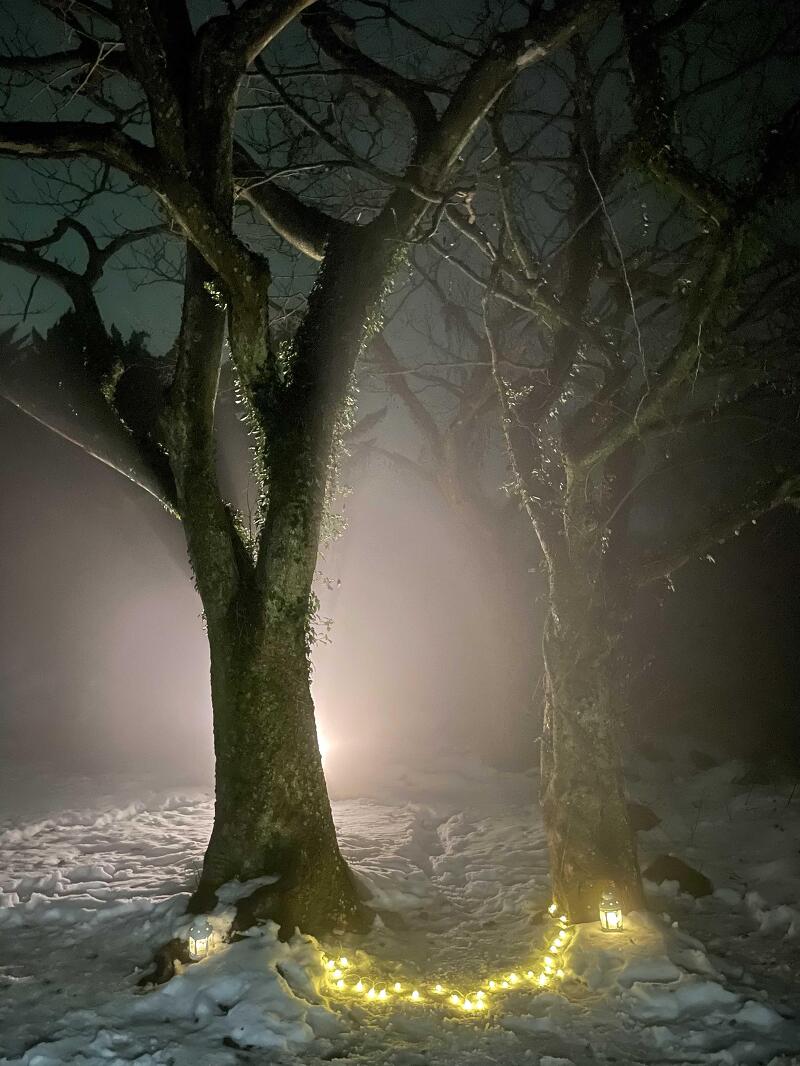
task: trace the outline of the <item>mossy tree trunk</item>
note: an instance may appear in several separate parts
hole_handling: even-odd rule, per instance
[[[554,900],[573,922],[596,921],[601,890],[612,883],[626,909],[641,907],[643,899],[634,835],[630,824],[624,780],[620,732],[624,718],[621,705],[623,697],[616,680],[615,658],[619,651],[620,588],[610,579],[608,561],[591,498],[587,499],[586,481],[568,478],[562,527],[548,543],[549,607],[543,638],[545,697],[541,759],[541,796],[549,846]]]
[[[378,305],[395,257],[393,244],[356,233],[331,244],[300,330],[279,376],[269,361],[247,381],[248,401],[263,433],[262,476],[266,489],[256,552],[249,552],[229,512],[207,488],[215,464],[208,425],[214,410],[196,403],[204,385],[204,366],[217,366],[224,314],[209,291],[203,261],[191,254],[189,268],[197,273],[184,309],[183,343],[170,423],[172,448],[191,561],[205,610],[210,645],[216,769],[215,821],[199,884],[190,907],[196,911],[211,908],[220,884],[275,874],[277,882],[259,891],[246,906],[247,921],[271,916],[288,932],[297,926],[313,933],[364,922],[353,879],[339,851],[318,745],[311,694],[309,653],[313,615],[313,583],[337,430],[371,310]],[[267,345],[258,306],[243,306],[241,296],[232,308],[231,344],[237,365],[256,366]],[[182,402],[181,386],[194,398],[190,405]]]
[[[314,934],[359,923],[360,911],[353,879],[339,851],[318,747],[310,688],[307,637],[302,620],[276,614],[268,621],[247,616],[245,604],[241,617],[209,626],[216,765],[216,792],[214,824],[192,910],[199,911],[212,907],[217,887],[232,879],[246,880],[272,874],[278,879],[253,897],[247,913],[248,922],[262,916],[274,919],[289,933],[297,926]]]

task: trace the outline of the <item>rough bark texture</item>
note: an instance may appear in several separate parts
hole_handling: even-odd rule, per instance
[[[545,708],[542,748],[542,803],[548,834],[554,900],[573,922],[596,921],[601,889],[610,882],[616,887],[625,909],[640,907],[643,900],[634,837],[630,825],[619,744],[620,716],[610,678],[609,657],[614,652],[596,612],[586,603],[586,615],[570,618],[549,616],[544,639],[545,677]]]
[[[361,914],[354,882],[338,848],[318,747],[310,689],[308,657],[303,629],[276,616],[269,625],[258,625],[245,617],[210,627],[216,773],[216,795],[214,827],[205,858],[200,884],[190,907],[197,912],[213,906],[216,888],[234,878],[245,880],[275,873],[276,883],[252,897],[248,906],[249,921],[267,917],[277,921],[288,935],[298,926],[314,934],[358,924]]]
[[[379,299],[394,256],[387,241],[352,237],[329,249],[291,358],[281,403],[275,406],[271,390],[254,388],[253,401],[269,431],[265,453],[268,496],[256,567],[246,559],[236,562],[235,592],[226,604],[215,593],[226,581],[212,573],[217,554],[212,551],[208,569],[212,578],[209,598],[221,608],[208,614],[216,760],[216,820],[192,909],[208,908],[219,885],[233,878],[244,880],[275,872],[280,880],[251,899],[246,908],[247,921],[271,916],[289,933],[298,925],[312,934],[365,923],[355,884],[339,851],[319,753],[310,688],[309,636],[312,590],[329,470],[337,426],[369,313]],[[247,332],[231,335],[236,358],[248,358],[236,346],[249,343]],[[202,589],[202,548],[192,556]]]
[[[622,726],[619,688],[614,682],[614,657],[618,640],[619,591],[607,582],[607,560],[584,482],[567,487],[564,530],[549,554],[550,606],[543,639],[545,675],[545,707],[541,758],[543,810],[547,829],[554,899],[573,922],[597,921],[600,892],[612,882],[626,909],[641,907],[643,899],[634,834],[631,827],[623,774],[619,732]]]

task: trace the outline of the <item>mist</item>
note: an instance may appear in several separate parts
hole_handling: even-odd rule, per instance
[[[208,654],[200,600],[194,590],[180,525],[139,489],[5,403],[0,410],[2,453],[13,459],[4,472],[1,741],[4,750],[25,762],[51,762],[80,773],[149,769],[166,779],[209,782],[214,774]],[[348,793],[366,766],[385,760],[426,761],[435,752],[470,752],[489,759],[502,758],[505,738],[517,731],[528,710],[505,701],[500,649],[513,635],[496,629],[504,610],[501,591],[489,605],[480,559],[437,496],[379,461],[371,461],[347,474],[348,493],[340,503],[348,523],[344,533],[322,549],[317,584],[320,605],[313,659],[313,693],[331,793]],[[537,753],[532,746],[525,756],[532,765]]]

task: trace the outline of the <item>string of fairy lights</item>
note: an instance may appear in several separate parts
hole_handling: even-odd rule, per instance
[[[332,995],[351,998],[373,1007],[405,1001],[417,1005],[442,1008],[471,1013],[489,1009],[494,999],[513,989],[529,987],[540,990],[559,982],[564,976],[563,953],[572,941],[573,931],[565,914],[557,915],[558,905],[553,901],[548,908],[548,916],[557,928],[547,949],[537,967],[514,970],[498,976],[482,978],[469,991],[423,979],[414,982],[381,980],[362,966],[353,964],[345,954],[337,957],[321,954],[326,991]],[[188,951],[191,961],[199,961],[213,951],[217,937],[207,916],[199,916],[193,921],[188,934]],[[607,932],[620,932],[624,926],[622,906],[613,887],[608,885],[600,897],[599,911],[600,927]]]
[[[528,966],[493,977],[485,977],[468,990],[456,988],[421,979],[417,982],[383,980],[357,966],[346,956],[333,957],[323,953],[326,990],[329,994],[359,1000],[374,1006],[400,1002],[439,1007],[470,1013],[489,1009],[493,999],[511,990],[526,987],[543,990],[564,978],[563,953],[571,941],[571,930],[566,915],[557,915],[557,904],[551,903],[547,913],[557,928],[540,963],[534,968]]]

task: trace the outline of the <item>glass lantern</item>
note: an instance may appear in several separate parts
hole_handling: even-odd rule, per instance
[[[198,917],[193,921],[189,931],[189,943],[188,947],[190,958],[195,961],[202,959],[210,953],[214,938],[214,930],[206,917]]]
[[[623,916],[621,903],[613,887],[608,887],[601,895],[599,907],[599,915],[601,928],[605,931],[619,931],[623,929]]]

